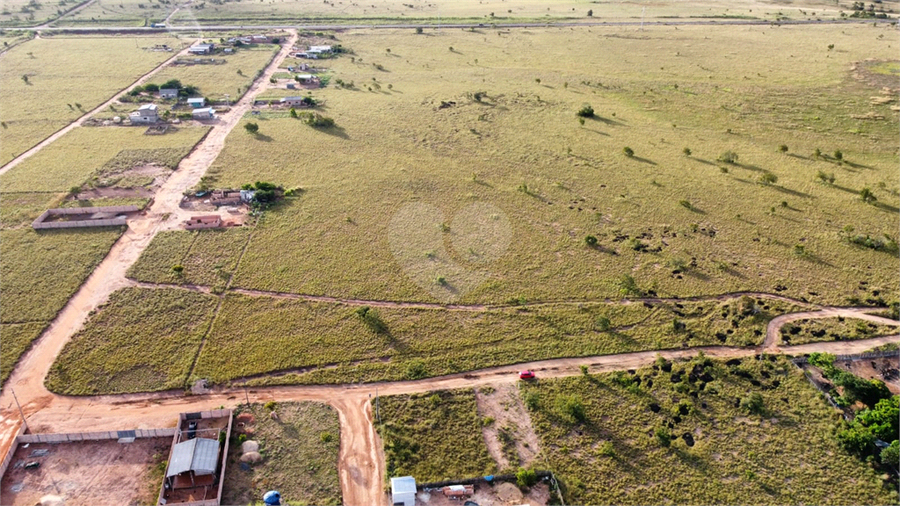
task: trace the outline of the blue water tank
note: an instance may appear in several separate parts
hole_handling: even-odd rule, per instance
[[[281,494],[277,491],[269,491],[264,495],[263,500],[266,505],[273,506],[277,506],[281,505]]]

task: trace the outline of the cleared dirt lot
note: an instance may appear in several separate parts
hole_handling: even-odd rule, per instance
[[[12,459],[10,467],[0,483],[0,502],[5,506],[32,506],[40,503],[42,496],[51,495],[63,498],[65,506],[99,506],[103,505],[116,506],[154,503],[158,475],[152,471],[166,460],[171,444],[171,438],[146,438],[127,444],[120,444],[116,440],[69,443],[20,445]],[[30,462],[40,462],[38,469],[25,469],[24,465]],[[39,456],[42,450],[50,450],[46,456]]]

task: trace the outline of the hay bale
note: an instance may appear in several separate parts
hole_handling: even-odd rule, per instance
[[[243,442],[241,446],[242,453],[258,452],[259,448],[259,443],[255,441],[251,440],[246,440],[248,441]]]
[[[243,454],[240,458],[240,462],[251,463],[256,463],[261,461],[263,456],[258,452],[248,452]]]

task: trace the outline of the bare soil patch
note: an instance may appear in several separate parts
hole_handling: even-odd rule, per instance
[[[171,444],[171,438],[149,438],[137,440],[129,444],[121,444],[114,440],[52,444],[40,444],[20,445],[17,449],[9,469],[2,479],[2,497],[4,506],[31,506],[40,503],[41,496],[50,495],[62,497],[66,506],[91,505],[103,505],[116,506],[153,503],[155,499],[154,492],[159,484],[154,470],[166,460]],[[25,463],[38,462],[40,466],[34,469],[25,469]],[[50,452],[45,456],[38,456],[45,450]]]
[[[877,379],[884,382],[892,394],[896,395],[900,394],[900,371],[898,371],[898,357],[896,355],[888,357],[857,359],[856,360],[836,361],[834,365],[861,378],[868,379]]]
[[[476,389],[476,401],[479,414],[483,422],[492,419],[492,423],[484,423],[482,430],[489,453],[500,469],[514,469],[522,466],[527,467],[539,452],[539,441],[532,427],[530,416],[525,408],[515,384],[504,384]]]

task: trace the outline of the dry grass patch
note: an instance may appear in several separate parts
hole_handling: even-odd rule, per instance
[[[121,228],[105,229],[78,229],[36,232],[29,227],[15,230],[0,230],[0,255],[4,259],[0,264],[0,288],[4,301],[0,308],[0,322],[10,323],[52,320],[87,277],[102,260],[122,233]]]
[[[481,431],[481,419],[478,415],[474,392],[470,390],[444,390],[419,394],[379,397],[378,402],[381,422],[375,424],[384,445],[387,477],[412,475],[420,482],[437,481],[482,476],[495,473],[497,469],[487,450]]]
[[[194,128],[180,128],[164,135],[144,135],[145,127],[118,127],[84,127],[76,128],[0,177],[0,186],[3,192],[67,192],[73,187],[89,183],[94,175],[99,177],[109,172],[108,162],[124,162],[119,152],[129,153],[135,150],[154,150],[164,148],[177,148],[182,157],[208,132],[208,127]],[[165,155],[163,162],[171,161],[171,156]]]
[[[258,72],[265,68],[280,47],[276,45],[266,45],[255,47],[243,47],[231,55],[214,55],[215,59],[225,59],[227,63],[216,65],[173,65],[166,68],[153,77],[153,82],[160,84],[172,79],[180,80],[183,84],[196,86],[201,94],[210,100],[216,101],[225,100],[225,94],[229,95],[231,101],[236,101],[252,83]]]
[[[53,365],[45,383],[54,392],[71,395],[93,395],[99,393],[120,393],[174,389],[183,387],[218,302],[215,297],[182,290],[125,288],[112,294],[109,301],[97,310],[81,331],[68,342]]]
[[[172,53],[147,51],[141,48],[160,44],[179,45],[176,38],[161,36],[151,38],[139,37],[77,37],[45,36],[19,45],[0,56],[4,72],[0,76],[0,86],[4,91],[0,99],[3,143],[0,149],[0,163],[5,163],[106,100],[169,57]]]
[[[44,322],[34,322],[22,324],[4,324],[0,325],[0,340],[2,340],[2,346],[0,346],[0,384],[5,383],[19,359],[27,350],[35,339],[39,337],[41,333],[47,324]]]
[[[0,228],[6,229],[17,228],[29,225],[47,209],[56,207],[65,195],[57,193],[1,193],[0,198]]]
[[[542,440],[543,459],[561,481],[568,504],[718,503],[729,504],[893,504],[898,495],[869,467],[841,449],[832,435],[840,416],[822,400],[800,371],[784,358],[768,357],[721,362],[698,358],[686,363],[664,363],[634,371],[543,381],[522,387],[525,403],[531,407],[532,421]]]
[[[339,505],[342,501],[338,472],[338,456],[340,445],[340,431],[337,413],[329,405],[313,402],[270,404],[239,405],[235,412],[238,421],[248,419],[251,414],[254,421],[236,429],[236,435],[231,444],[222,497],[223,504],[255,504],[268,490],[278,490],[289,504]],[[253,464],[240,463],[240,443],[242,439],[258,441],[263,458],[261,462]],[[252,434],[241,434],[252,430]]]

